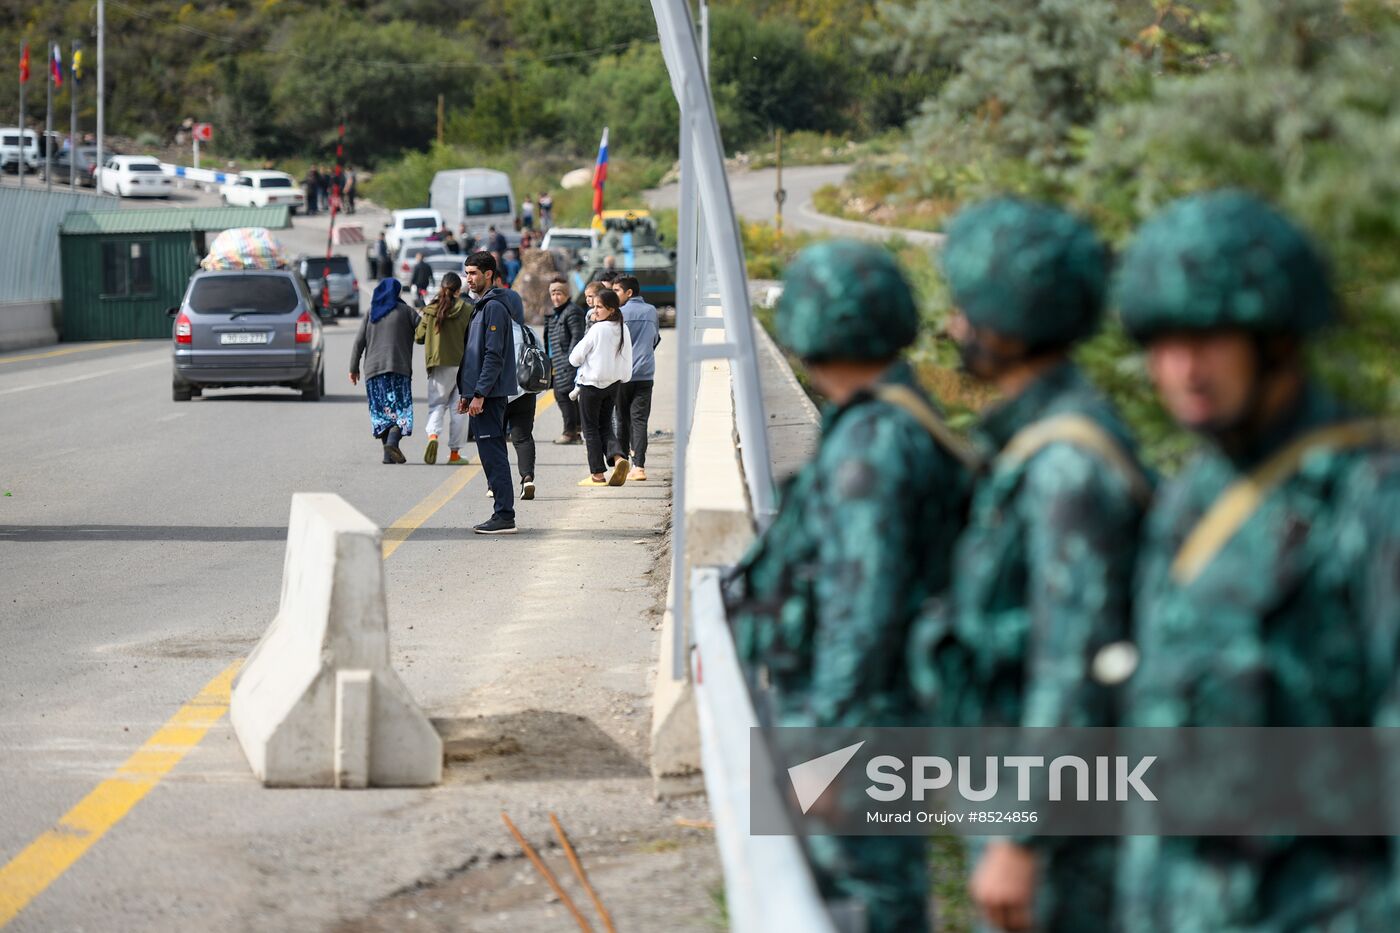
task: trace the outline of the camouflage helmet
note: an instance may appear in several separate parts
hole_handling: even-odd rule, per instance
[[[1304,233],[1282,214],[1252,195],[1240,191],[1226,190],[1183,198],[1169,205],[1144,224],[1122,257],[1113,296],[1128,332],[1139,341],[1150,340],[1154,334],[1171,330],[1199,331],[1239,327],[1254,332],[1306,334],[1330,323],[1336,309],[1326,262]]]
[[[817,362],[828,360],[876,361],[892,358],[916,339],[919,317],[913,294],[895,259],[887,249],[877,245],[837,239],[806,247],[786,269],[784,290],[776,308],[775,320],[779,341],[801,359]]]
[[[1101,319],[1107,283],[1107,254],[1101,242],[1087,223],[1056,207],[1010,197],[999,197],[967,207],[950,224],[940,260],[956,306],[972,324],[1038,347],[1066,345],[1095,332]]]

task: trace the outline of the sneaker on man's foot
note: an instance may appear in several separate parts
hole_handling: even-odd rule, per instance
[[[629,478],[635,481],[647,481],[647,476],[645,470],[643,467],[638,466],[633,468],[629,474]]]
[[[436,464],[438,451],[438,438],[435,436],[430,436],[426,445],[424,455],[424,463],[431,465]]]
[[[580,438],[577,434],[566,432],[552,442],[556,445],[571,445],[579,442]]]
[[[463,458],[458,450],[451,450],[448,462],[449,465],[458,464],[462,464],[467,462],[465,458]]]
[[[532,478],[527,478],[522,481],[522,486],[521,499],[525,501],[529,501],[534,499],[536,489],[535,484]]]
[[[517,527],[514,521],[494,517],[476,526],[472,529],[478,534],[488,535],[511,534],[517,533]]]
[[[630,462],[623,458],[617,458],[608,477],[608,485],[616,487],[624,484],[628,476],[630,468]]]

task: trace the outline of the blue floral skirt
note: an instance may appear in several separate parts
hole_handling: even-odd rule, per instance
[[[379,438],[396,425],[405,437],[411,435],[413,426],[413,401],[410,375],[387,373],[374,376],[366,380],[367,395],[374,437]]]

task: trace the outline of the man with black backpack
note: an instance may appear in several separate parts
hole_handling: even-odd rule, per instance
[[[471,438],[476,442],[482,467],[493,493],[495,508],[489,520],[474,527],[476,534],[516,534],[514,495],[506,446],[506,412],[508,400],[518,394],[516,356],[512,325],[515,317],[507,291],[498,286],[495,260],[489,253],[477,252],[466,261],[465,278],[469,293],[478,296],[468,329],[464,354],[458,375],[458,410],[471,416],[470,426]]]

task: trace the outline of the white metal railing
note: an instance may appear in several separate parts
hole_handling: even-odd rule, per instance
[[[806,933],[834,933],[837,929],[820,895],[796,832],[784,835],[754,835],[750,833],[751,763],[750,729],[760,725],[738,661],[720,593],[718,569],[708,568],[695,571],[691,583],[692,619],[695,641],[693,677],[701,740],[704,779],[725,877],[726,905],[732,930],[742,933],[767,933],[778,930],[800,930]],[[759,771],[774,774],[772,766]]]

